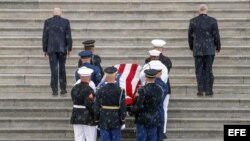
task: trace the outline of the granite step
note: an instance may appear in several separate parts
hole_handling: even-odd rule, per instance
[[[191,9],[165,9],[167,8],[159,9],[146,9],[148,8],[140,9],[111,9],[113,8],[105,9],[73,9],[75,8],[69,9],[62,9],[63,11],[63,16],[69,19],[76,18],[100,19],[114,19],[123,17],[124,18],[163,18],[165,19],[170,17],[173,18],[192,18],[198,14],[197,10],[193,8]],[[43,18],[47,18],[52,16],[52,9],[0,9],[0,18],[26,18],[28,14],[30,17]],[[209,9],[209,15],[219,18],[231,18],[235,17],[242,18],[250,18],[249,14],[250,10],[241,8],[242,9],[237,9],[233,8],[235,9]]]
[[[143,18],[127,18],[105,19],[93,19],[81,18],[75,19],[77,18],[73,19],[70,19],[71,23],[71,27],[92,28],[106,27],[109,28],[117,28],[124,27],[128,28],[132,27],[137,28],[155,27],[164,28],[169,27],[167,28],[184,27],[188,27],[190,18],[170,18],[166,19],[158,18],[153,18],[149,19]],[[0,27],[14,27],[18,24],[18,27],[43,27],[45,19],[46,18],[0,18]],[[218,18],[218,23],[220,27],[249,27],[250,23],[249,18],[238,18],[235,17],[231,18]]]
[[[144,8],[151,9],[156,9],[154,8],[160,9],[164,8],[173,9],[192,9],[204,1],[198,0],[200,1],[193,0],[185,1],[164,1],[160,0],[154,1],[144,1],[138,0],[124,1],[118,0],[120,1],[111,1],[113,0],[105,1],[100,1],[102,0],[94,1],[80,1],[60,0],[56,1],[56,2],[52,0],[47,1],[31,0],[20,1],[12,0],[3,0],[0,4],[0,9],[49,9],[58,6],[64,9],[72,8],[79,9],[99,9],[101,8],[106,9],[110,8],[111,9],[146,9]],[[219,1],[210,0],[206,1],[206,2],[212,10],[213,9],[221,9],[246,8],[244,9],[249,8],[249,1],[247,0],[240,0],[242,1],[234,0],[227,1],[223,0],[217,0]],[[225,6],[225,2],[227,3]]]
[[[73,37],[73,39],[74,45],[78,46],[82,45],[82,41],[85,40],[89,39],[93,39],[97,40],[96,45],[99,46],[101,45],[106,46],[125,46],[123,45],[130,46],[137,46],[150,45],[151,40],[156,38],[154,37],[149,37],[151,36],[143,37],[145,36],[123,37],[122,36],[116,37],[112,36],[98,37],[85,36],[87,35],[83,36]],[[2,45],[9,46],[28,45],[26,46],[40,46],[42,42],[42,40],[41,36],[0,36],[0,43],[1,41]],[[243,46],[248,45],[250,45],[250,36],[223,36],[225,37],[221,37],[221,44],[228,46],[229,45],[235,45],[235,46],[239,45]],[[167,37],[163,37],[159,36],[159,38],[166,40],[169,46],[186,46],[188,45],[188,41],[186,36],[181,36],[173,37],[175,36]]]
[[[99,28],[94,28],[76,27],[72,27],[71,32],[72,30],[72,35],[73,37],[86,36],[97,37],[110,36],[135,37],[139,36],[152,37],[158,38],[160,35],[160,37],[181,36],[187,36],[188,28],[188,26],[180,28],[175,27],[171,28],[166,27],[164,28],[151,27],[143,28],[105,28],[107,27]],[[0,28],[1,36],[41,36],[43,31],[43,27],[6,27],[2,27]],[[250,28],[246,27],[220,27],[220,34],[222,37],[227,36],[246,36],[250,35]]]

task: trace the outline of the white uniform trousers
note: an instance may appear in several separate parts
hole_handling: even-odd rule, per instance
[[[165,134],[167,130],[167,122],[168,114],[167,116],[169,101],[170,96],[171,95],[167,94],[164,100],[163,106],[164,112],[164,124],[163,133]]]
[[[79,124],[75,124],[73,125],[74,131],[74,133],[75,141],[96,141],[97,135],[97,131],[96,126],[90,126]]]

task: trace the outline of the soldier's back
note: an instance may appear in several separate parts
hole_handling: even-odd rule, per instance
[[[93,109],[90,108],[93,107],[93,102],[88,99],[89,95],[94,94],[94,90],[87,84],[89,83],[79,83],[74,86],[71,91],[71,96],[73,103],[73,109],[71,119],[71,123],[74,124],[80,124],[89,125],[93,125],[94,121],[93,114]]]
[[[99,127],[104,129],[119,128],[121,127],[122,123],[122,118],[121,113],[124,111],[121,111],[125,108],[120,106],[124,106],[126,105],[121,105],[121,100],[124,100],[125,97],[123,91],[122,93],[122,89],[115,84],[113,83],[109,83],[107,84],[98,90],[97,94],[98,104],[100,107],[101,108],[99,117]]]

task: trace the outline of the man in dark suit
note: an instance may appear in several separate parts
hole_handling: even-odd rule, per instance
[[[190,22],[188,34],[189,44],[190,50],[192,50],[195,61],[196,76],[198,87],[198,91],[197,95],[199,96],[203,96],[204,91],[206,96],[212,96],[213,94],[213,86],[214,78],[212,70],[213,60],[214,62],[215,51],[220,53],[221,46],[220,41],[220,37],[217,22],[217,20],[207,15],[208,9],[207,5],[204,4],[200,5],[199,10],[200,15],[190,20]]]
[[[63,95],[67,93],[66,88],[67,84],[66,77],[66,71],[65,66],[67,55],[69,56],[72,49],[72,41],[70,24],[69,20],[65,19],[61,17],[61,12],[60,8],[54,8],[53,13],[53,17],[46,20],[44,24],[43,35],[43,40],[42,38],[43,46],[43,50],[45,57],[49,56],[49,60],[51,72],[51,81],[50,85],[53,91],[52,95],[57,96],[58,94],[58,64],[59,66],[59,78],[61,93]]]

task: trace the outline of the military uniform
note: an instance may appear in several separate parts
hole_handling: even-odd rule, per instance
[[[159,60],[166,66],[168,70],[168,74],[169,74],[172,67],[172,62],[170,58],[166,56],[165,56],[161,53],[160,52],[159,59]],[[152,40],[151,42],[153,46],[159,48],[163,48],[163,47],[166,43],[166,42],[162,40],[159,40],[155,39],[157,40]],[[167,84],[169,89],[168,91],[170,95],[171,93],[171,88],[169,78],[167,82]],[[151,61],[151,58],[150,57],[145,60],[145,64],[146,64]]]
[[[154,83],[147,83],[147,84],[139,89],[138,93],[139,95],[136,102],[131,108],[131,112],[135,114],[136,131],[137,141],[157,141],[157,128],[159,124],[160,116],[158,110],[157,110],[161,103],[162,98],[163,94],[161,87]],[[149,69],[145,70],[146,76],[147,77],[155,75],[159,72],[157,70]]]
[[[99,68],[101,75],[102,78],[104,75],[103,69],[101,65],[101,57],[98,55],[94,54],[91,56],[91,60],[90,64],[97,66]],[[82,64],[81,59],[79,59],[78,63],[78,67],[80,67]]]
[[[107,83],[107,84],[98,90],[96,95],[95,106],[95,111],[96,117],[95,115],[96,120],[99,124],[98,125],[100,129],[101,141],[121,141],[121,127],[125,122],[126,112],[125,99],[125,95],[124,91],[120,87],[113,83]]]
[[[167,125],[167,115],[168,107],[171,91],[170,80],[168,76],[167,84],[168,92],[168,93],[165,97],[163,104],[164,112],[165,112],[164,117],[164,128],[163,133],[165,134],[167,130],[166,131]],[[165,56],[161,53],[159,55],[159,62],[160,60],[162,64],[166,67],[168,71],[167,74],[169,75],[170,71],[172,67],[172,63],[170,59],[171,58],[169,58]],[[157,40],[152,40],[151,42],[155,49],[159,48],[162,49],[166,43],[164,40],[160,40],[156,39]],[[151,58],[150,57],[145,60],[145,63],[151,62]],[[164,73],[166,73],[162,71],[162,75]],[[166,135],[164,135],[164,138],[166,138]],[[163,78],[162,80],[165,82]]]
[[[165,56],[161,53],[159,57],[159,60],[166,66],[168,70],[168,74],[169,74],[172,67],[172,63],[171,59]],[[171,87],[169,78],[167,82],[168,88],[169,88],[168,93],[171,94]],[[145,60],[145,64],[149,63],[151,60],[152,59],[148,58]]]
[[[163,94],[162,98],[161,103],[158,108],[160,119],[160,123],[158,127],[157,128],[157,141],[163,141],[164,135],[163,133],[167,133],[165,132],[167,125],[167,109],[165,109],[169,107],[165,106],[164,105],[164,101],[169,94],[168,93],[168,85],[159,78],[156,78],[155,83],[161,87],[163,92]]]
[[[86,67],[92,69],[94,71],[91,76],[91,80],[95,83],[96,87],[100,82],[102,77],[101,76],[100,69],[98,67],[87,62],[83,63],[80,67],[80,68],[82,67]],[[80,55],[82,58],[87,57],[91,57],[92,53],[89,51],[83,51],[79,53],[79,57]],[[75,79],[76,81],[80,78],[78,74],[77,73],[78,68],[75,73]]]
[[[91,76],[91,80],[95,83],[96,87],[100,82],[101,80],[101,76],[99,68],[89,63],[83,63],[81,67],[79,68],[84,67],[86,67],[94,70],[93,74]],[[80,78],[78,74],[77,73],[78,68],[75,73],[75,79],[76,81]]]
[[[156,65],[161,67],[162,69],[162,73],[161,78],[166,84],[168,80],[168,71],[166,67],[158,60],[152,60],[152,61],[144,65],[142,71],[140,72],[140,76],[141,84],[144,85],[145,85],[146,81],[145,80],[145,75],[144,70],[146,70],[152,68],[153,65]]]
[[[101,75],[102,78],[104,75],[103,69],[101,65],[101,57],[99,55],[95,54],[94,53],[91,57],[91,62],[89,62],[93,65],[97,66],[99,68]],[[96,47],[94,46],[95,40],[87,40],[81,43],[84,45],[85,49],[86,50]],[[78,66],[79,68],[82,64],[81,59],[79,59],[78,64]]]
[[[85,141],[85,139],[88,141],[96,141],[96,136],[97,132],[96,127],[94,120],[94,91],[89,85],[89,83],[85,82],[80,82],[73,87],[71,91],[71,96],[73,103],[73,109],[71,119],[71,124],[73,124],[74,129],[75,141]],[[92,70],[87,68],[82,68],[82,69],[78,71],[78,72],[82,70],[83,73],[88,73],[89,70],[93,71]],[[90,73],[89,76],[91,75]]]

